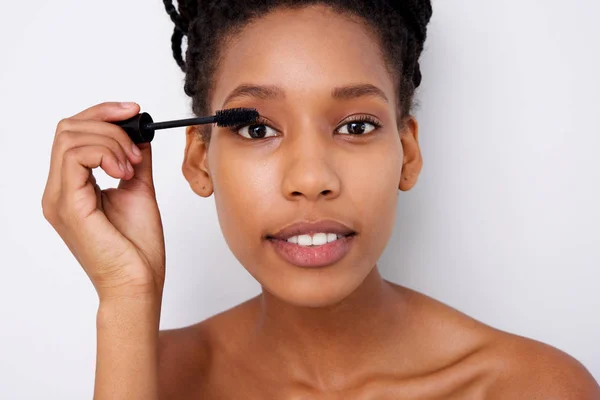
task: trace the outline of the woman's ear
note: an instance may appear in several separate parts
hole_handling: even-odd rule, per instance
[[[421,170],[423,162],[418,139],[418,123],[413,116],[409,116],[405,119],[401,133],[401,144],[402,142],[404,156],[401,176],[401,180],[399,183],[399,189],[403,191],[409,191],[416,183]]]
[[[186,128],[186,144],[182,169],[183,174],[193,191],[200,196],[205,197],[209,197],[213,192],[213,187],[207,160],[208,150],[208,142],[201,135],[197,126],[190,126]]]

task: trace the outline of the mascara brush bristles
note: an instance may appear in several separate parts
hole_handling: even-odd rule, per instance
[[[218,110],[215,115],[211,116],[185,119],[161,122],[147,124],[144,129],[156,130],[206,124],[215,123],[219,126],[223,127],[254,122],[259,116],[257,109],[247,108],[231,108],[233,109]]]
[[[230,109],[221,110],[217,111],[215,116],[217,125],[222,126],[229,126],[243,124],[249,124],[255,121],[259,118],[259,114],[257,110],[252,108],[234,108]]]

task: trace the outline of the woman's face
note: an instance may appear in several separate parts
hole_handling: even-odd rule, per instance
[[[214,193],[220,225],[227,243],[238,260],[265,289],[282,300],[296,305],[313,307],[335,304],[353,292],[375,266],[392,232],[396,212],[398,189],[407,190],[416,180],[421,164],[415,120],[409,120],[403,133],[398,130],[394,84],[373,37],[363,26],[322,6],[314,6],[298,10],[279,10],[262,17],[225,45],[216,76],[211,104],[212,110],[240,107],[256,108],[265,120],[236,131],[214,126],[208,147],[190,127],[183,171],[194,190],[204,197]],[[303,227],[277,235],[281,230],[297,222],[313,223],[325,220],[334,224]],[[241,95],[230,97],[242,85],[264,87],[244,90]]]

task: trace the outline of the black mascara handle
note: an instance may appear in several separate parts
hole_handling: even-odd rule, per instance
[[[124,129],[135,144],[150,142],[154,139],[155,130],[153,129],[146,128],[147,124],[153,123],[153,120],[148,113],[144,112],[124,121],[113,122],[113,124],[117,125]]]

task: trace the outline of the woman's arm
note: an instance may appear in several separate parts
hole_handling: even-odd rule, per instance
[[[161,300],[158,296],[142,295],[137,297],[114,299],[100,303],[97,315],[97,355],[94,400],[118,400],[122,399],[133,400],[158,400],[158,342],[160,311]]]
[[[42,199],[43,214],[67,245],[92,282],[99,298],[99,307],[97,315],[97,366],[94,398],[98,400],[133,399],[157,399],[157,349],[160,309],[166,264],[163,228],[156,198],[152,174],[152,155],[150,143],[135,145],[123,129],[107,121],[123,121],[139,113],[140,107],[136,104],[110,102],[96,105],[58,123],[52,148],[49,175]],[[97,184],[92,170],[99,167],[111,177],[120,179],[118,187],[102,190]]]

